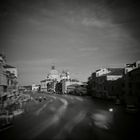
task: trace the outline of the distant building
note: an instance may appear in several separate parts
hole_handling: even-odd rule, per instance
[[[32,85],[27,85],[29,86],[23,86],[24,90],[25,88],[24,92],[31,92],[32,90]]]
[[[39,89],[40,85],[32,84],[32,91],[39,91]]]
[[[75,85],[82,85],[82,82],[79,81],[75,79],[68,79],[70,80],[66,79],[68,80],[62,80],[62,93],[68,93],[72,90],[71,89],[75,89]],[[71,87],[72,87],[73,88],[71,88]]]
[[[59,72],[55,69],[55,66],[53,66],[52,65],[51,70],[47,75],[46,79],[45,79],[39,82],[41,82],[41,88],[40,86],[41,90],[41,91],[50,92],[55,92],[55,88],[57,81],[60,81],[60,76]]]
[[[43,92],[47,92],[48,90],[48,83],[51,83],[53,81],[50,79],[47,79],[40,81],[41,85],[41,89],[39,89]]]
[[[23,86],[18,86],[18,90],[20,94],[21,93],[25,92],[26,88]]]
[[[68,81],[70,80],[70,75],[68,71],[62,71],[62,73],[59,73],[55,68],[55,66],[53,66],[52,65],[51,70],[47,75],[46,79],[45,79],[41,81],[40,80],[41,86],[41,91],[55,92],[56,86],[56,85],[58,82],[62,82],[63,87],[62,85],[63,91],[65,91],[64,87],[65,88],[64,84],[65,85],[63,80]]]
[[[60,80],[70,80],[70,76],[69,72],[63,70],[61,74],[60,75]]]
[[[49,92],[54,93],[54,92],[61,93],[66,94],[64,93],[69,93],[70,89],[71,86],[74,85],[82,85],[86,84],[79,81],[76,79],[72,79],[70,78],[70,74],[69,72],[64,70],[60,73],[55,69],[55,66],[52,66],[51,70],[47,75],[46,79],[45,79],[41,81],[40,80],[41,86],[40,88],[42,92],[45,91],[45,92]],[[79,91],[83,88],[83,92],[87,90],[84,87],[83,85],[83,87],[79,87],[78,91],[79,89]]]
[[[69,94],[75,94],[75,92],[76,88],[80,85],[76,84],[71,84],[67,86],[67,88],[66,93]]]
[[[79,95],[87,95],[87,84],[86,84],[82,82],[80,83],[82,84],[72,84],[67,86],[67,92],[68,94]]]
[[[60,80],[60,76],[59,73],[55,68],[55,66],[52,66],[51,70],[47,76],[47,79],[59,81]]]

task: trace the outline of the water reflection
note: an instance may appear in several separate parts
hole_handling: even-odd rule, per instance
[[[111,125],[113,122],[113,117],[114,115],[113,108],[108,109],[110,110],[98,110],[93,114],[91,115],[93,116],[91,116],[94,122],[95,126],[96,126],[100,128],[108,130],[111,126]]]

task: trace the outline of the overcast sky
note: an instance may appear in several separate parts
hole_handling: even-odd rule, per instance
[[[20,84],[25,85],[34,83],[38,83],[45,78],[47,73],[51,68],[52,64],[55,64],[56,68],[61,72],[63,70],[69,70],[73,78],[75,78],[86,81],[92,72],[101,67],[123,67],[127,63],[131,63],[140,59],[140,4],[134,0],[10,0],[0,4],[0,52],[5,54],[7,57],[7,62],[12,65],[18,68]]]

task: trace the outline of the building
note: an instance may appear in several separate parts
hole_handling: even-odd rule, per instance
[[[110,72],[110,70],[106,68],[102,68],[98,70],[96,70],[96,74],[95,72],[97,78],[98,77],[99,77],[105,74],[111,73]]]
[[[18,75],[17,68],[13,66],[6,64],[5,63],[4,67],[6,71],[7,76],[7,80],[8,90],[6,90],[10,93],[15,92],[17,93],[18,89]]]
[[[56,85],[59,80],[60,82],[60,76],[59,72],[55,69],[55,66],[52,66],[50,71],[47,75],[46,79],[45,79],[41,81],[40,80],[41,86],[40,87],[40,91],[45,92],[43,91],[48,92],[55,92]]]
[[[125,68],[124,83],[124,91],[125,95],[124,96],[124,100],[125,104],[132,104],[140,106],[139,101],[140,103],[140,85],[139,87],[140,83],[140,61],[136,61],[136,62],[128,64],[126,64]]]
[[[26,86],[18,86],[18,89],[19,93],[30,92],[32,91],[32,85],[28,85]]]
[[[0,96],[3,96],[7,91],[7,79],[6,70],[4,68],[5,62],[2,55],[0,55]]]
[[[40,85],[32,84],[32,91],[39,91]]]
[[[11,96],[16,96],[18,94],[17,89],[18,91],[17,82],[18,84],[17,80],[17,76],[15,76],[15,71],[13,72],[10,70],[6,68],[10,68],[8,67],[16,69],[15,67],[10,66],[6,64],[6,61],[5,56],[4,56],[0,54],[0,103],[4,106],[2,107],[6,107],[6,103],[8,98]],[[17,74],[17,69],[16,72]]]
[[[75,92],[76,88],[80,85],[76,84],[71,84],[67,86],[67,88],[66,93],[69,94],[75,94]]]
[[[79,96],[83,95],[81,96],[86,95],[87,95],[87,84],[83,83],[84,84],[80,83],[82,84],[73,84],[68,86],[67,89],[67,93],[75,95],[81,95]]]
[[[62,91],[64,92],[67,90],[65,89],[66,87],[69,83],[68,81],[70,81],[70,73],[68,71],[64,71],[64,69],[60,74],[55,68],[55,66],[52,66],[50,71],[47,75],[46,79],[45,79],[41,81],[40,80],[41,86],[41,88],[40,86],[42,93],[43,91],[48,92],[56,92],[57,87],[56,86],[56,85],[60,85],[58,86],[62,85]],[[62,84],[57,84],[60,83]]]
[[[11,71],[6,71],[7,79],[7,92],[12,93],[12,92],[16,92],[17,94],[18,88],[18,83],[17,78],[14,73],[9,72]]]
[[[49,92],[54,93],[54,92],[66,94],[67,93],[69,93],[70,89],[69,91],[70,85],[75,85],[75,84],[79,85],[83,85],[81,84],[83,83],[75,79],[71,79],[70,77],[70,73],[69,72],[64,70],[60,73],[55,69],[55,66],[52,66],[51,70],[47,75],[46,79],[45,79],[41,81],[40,80],[41,86],[40,88],[42,92]],[[81,90],[83,88],[82,86]],[[85,92],[85,89],[84,90]]]
[[[67,94],[72,91],[74,89],[75,89],[77,85],[82,85],[82,82],[79,81],[75,79],[65,79],[67,80],[62,80],[62,93],[67,93]],[[72,90],[71,90],[71,89],[72,89]]]
[[[25,88],[24,92],[31,92],[32,90],[32,85],[26,85],[28,86],[23,86],[24,90]]]
[[[61,74],[60,75],[60,80],[70,80],[70,73],[66,71],[63,70]]]
[[[41,83],[41,87],[40,91],[42,92],[46,91],[47,93],[47,80],[45,79],[46,80],[41,80],[40,83]]]
[[[52,66],[51,71],[49,73],[48,72],[47,79],[51,79],[49,80],[56,81],[54,80],[59,81],[60,81],[60,77],[59,73],[55,68],[55,66]]]
[[[1,55],[0,56],[0,90],[1,94],[5,93],[10,94],[13,92],[16,92],[16,94],[18,89],[18,85],[17,74],[18,76],[17,72],[17,68],[9,65],[7,64],[6,63],[5,56]]]
[[[140,67],[140,60],[137,61],[133,63],[127,64],[126,63],[125,70],[125,74],[126,74],[131,71],[135,69]]]
[[[17,68],[7,64],[5,64],[4,67],[6,71],[8,71],[13,74],[17,77],[18,77],[18,75]]]
[[[122,80],[121,80],[123,77],[124,73],[124,69],[122,68],[104,68],[106,69],[102,69],[98,70],[92,74],[90,78],[89,79],[88,83],[90,87],[91,93],[93,97],[104,98],[109,99],[113,99],[120,95],[121,92],[122,94]]]
[[[40,91],[43,92],[47,92],[49,90],[48,87],[49,89],[48,84],[52,82],[52,80],[50,79],[46,79],[39,82],[41,82],[41,86],[40,89],[41,87]]]

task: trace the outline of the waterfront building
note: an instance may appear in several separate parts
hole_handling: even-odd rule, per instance
[[[17,68],[13,66],[6,64],[5,63],[4,67],[6,71],[10,72],[10,73],[15,75],[17,78],[18,76]]]
[[[51,84],[52,80],[50,79],[45,79],[39,82],[41,82],[41,87],[40,91],[45,92],[47,92],[49,88],[48,86],[50,82]]]
[[[39,89],[40,85],[32,84],[32,91],[39,91]]]
[[[1,55],[0,56],[0,93],[2,94],[6,93],[7,94],[11,94],[13,92],[17,92],[18,88],[18,83],[17,76],[18,76],[17,72],[17,68],[9,65],[6,63],[5,56]]]
[[[45,91],[45,92],[49,92],[54,93],[54,92],[66,94],[70,92],[70,87],[73,85],[81,85],[79,86],[86,84],[84,83],[83,83],[76,79],[72,79],[70,78],[70,74],[69,72],[64,70],[60,73],[55,69],[55,66],[52,66],[51,70],[47,75],[46,79],[43,80],[39,82],[41,82],[41,86],[40,88],[42,92]],[[84,88],[83,92],[84,91],[86,90],[84,85],[82,88],[81,86],[78,90],[80,91],[80,89]]]
[[[68,80],[66,81],[70,80],[70,73],[68,71],[64,71],[64,69],[60,75],[60,80]]]
[[[83,83],[78,80],[74,79],[67,79],[65,80],[66,79],[62,80],[62,93],[67,93],[71,92],[71,89],[73,90],[77,87],[74,85],[83,85],[81,84]],[[72,87],[73,88],[71,88],[71,87]]]
[[[140,103],[140,85],[139,87],[140,83],[140,60],[137,61],[133,63],[127,64],[126,64],[125,68],[124,83],[124,91],[125,95],[124,96],[124,100],[125,104],[129,104],[138,105],[140,106],[139,101]]]
[[[125,74],[126,74],[131,71],[140,67],[140,60],[137,61],[133,63],[127,64],[126,63],[125,70]]]
[[[76,84],[71,84],[67,86],[67,92],[68,94],[79,95],[87,95],[87,83],[81,82],[78,84],[74,83]]]
[[[124,70],[123,68],[104,68],[106,69],[102,69],[98,70],[92,74],[90,80],[91,88],[91,92],[93,97],[104,98],[109,99],[113,99],[120,95],[121,92],[122,94],[122,83],[121,79],[123,78]]]
[[[110,72],[110,70],[106,68],[102,68],[98,70],[96,70],[96,74],[95,72],[97,78],[98,77],[99,77],[105,74],[111,73]]]
[[[56,70],[54,64],[51,68],[50,72],[48,73],[46,79],[45,79],[41,81],[40,80],[41,84],[40,90],[43,92],[43,91],[48,92],[55,92],[55,90],[57,82],[60,82],[60,75],[58,71]]]
[[[2,55],[0,55],[0,96],[4,96],[4,95],[7,91],[7,81],[6,70],[4,68],[5,62]]]
[[[54,80],[59,81],[60,81],[60,77],[59,73],[55,68],[55,66],[52,66],[51,71],[49,73],[48,72],[47,79],[51,79],[49,80],[56,81]]]

